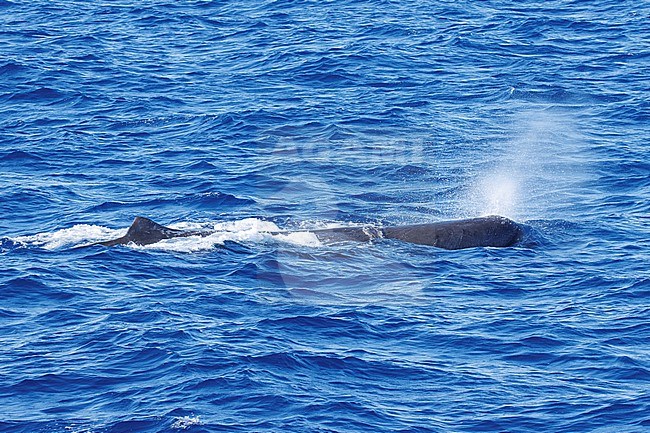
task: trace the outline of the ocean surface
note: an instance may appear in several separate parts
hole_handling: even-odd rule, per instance
[[[650,432],[650,3],[646,1],[392,1],[388,0],[92,1],[0,0],[0,432],[139,432]],[[526,236],[515,248],[477,248],[453,251],[395,241],[320,243],[309,230],[325,227],[422,223],[491,214],[504,215],[525,226]],[[78,247],[123,235],[137,215],[178,229],[213,229],[214,235],[167,240],[150,246]]]

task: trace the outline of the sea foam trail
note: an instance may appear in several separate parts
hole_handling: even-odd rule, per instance
[[[322,245],[314,234],[306,230],[302,230],[289,233],[277,233],[283,231],[275,223],[255,218],[248,218],[234,221],[197,223],[193,222],[181,222],[169,225],[170,228],[192,231],[209,231],[214,233],[207,236],[193,236],[163,240],[157,243],[145,246],[139,246],[132,244],[126,246],[130,248],[174,251],[179,252],[192,252],[212,249],[229,241],[251,243],[258,243],[272,241],[276,241],[305,246],[317,246]],[[17,244],[28,247],[54,250],[81,246],[117,238],[124,236],[129,228],[113,229],[97,225],[78,224],[71,227],[50,232],[45,232],[32,235],[9,238]]]
[[[97,225],[79,224],[71,227],[50,232],[45,232],[32,235],[21,236],[10,239],[17,244],[35,248],[41,248],[49,250],[53,250],[97,242],[120,237],[126,234],[127,229],[113,229]]]
[[[187,222],[171,224],[170,228],[182,230],[210,231],[214,233],[207,236],[196,236],[182,237],[163,240],[157,243],[145,246],[138,246],[130,245],[134,248],[151,249],[181,252],[194,252],[212,249],[223,244],[227,241],[231,241],[243,243],[259,243],[271,241],[277,241],[304,246],[320,246],[321,243],[314,234],[306,230],[288,233],[277,233],[284,231],[274,223],[256,218],[247,218],[242,220],[211,223],[195,223]]]

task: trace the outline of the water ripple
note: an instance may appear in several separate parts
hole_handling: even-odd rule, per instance
[[[340,0],[308,3],[280,0],[86,3],[0,0],[0,258],[0,430],[13,432],[312,431],[617,431],[640,432],[649,429],[648,307],[648,173],[649,11],[645,3],[557,1],[511,4],[503,2],[435,3]],[[268,236],[275,229],[299,230],[361,224],[410,224],[486,214],[503,213],[524,225],[526,238],[514,248],[445,251],[388,240],[328,245]],[[137,214],[177,227],[217,229],[219,235],[148,247],[72,248],[121,235]]]

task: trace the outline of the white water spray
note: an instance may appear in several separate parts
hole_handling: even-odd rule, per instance
[[[512,216],[515,212],[518,201],[518,193],[520,186],[520,179],[500,173],[492,173],[483,177],[480,181],[478,187],[483,197],[484,204],[480,215],[493,215]]]
[[[462,206],[462,210],[465,215],[483,215],[496,214],[520,220],[549,217],[548,210],[567,200],[565,192],[577,188],[576,182],[585,181],[585,169],[572,156],[582,151],[580,139],[570,115],[557,112],[545,112],[524,113],[513,125],[514,137],[502,151],[497,163],[493,164],[480,171],[470,187],[466,202]]]

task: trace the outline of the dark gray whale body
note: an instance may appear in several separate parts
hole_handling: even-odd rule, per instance
[[[450,250],[478,247],[508,247],[517,243],[523,235],[523,230],[518,224],[507,218],[499,216],[486,216],[477,218],[412,225],[383,227],[379,228],[370,226],[360,227],[346,227],[315,230],[310,231],[322,242],[355,241],[363,242],[378,239],[393,239],[416,244],[427,245]],[[208,236],[214,232],[208,231],[185,231],[173,229],[163,226],[145,217],[136,217],[125,236],[116,239],[92,244],[107,246],[121,245],[131,243],[138,245],[149,245],[165,239],[194,236]]]

